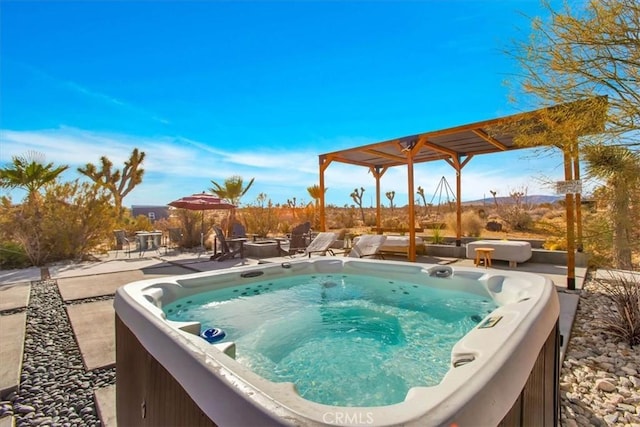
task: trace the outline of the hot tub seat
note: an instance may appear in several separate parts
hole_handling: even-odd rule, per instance
[[[516,267],[517,263],[521,263],[525,262],[531,258],[532,254],[531,243],[524,241],[492,240],[478,240],[467,244],[466,249],[466,257],[470,259],[475,259],[476,255],[475,248],[493,248],[492,259],[495,260],[499,260],[508,261],[510,267]]]

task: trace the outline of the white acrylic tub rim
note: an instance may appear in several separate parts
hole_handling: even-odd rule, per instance
[[[376,426],[399,425],[495,425],[503,418],[515,402],[528,378],[539,352],[558,319],[559,305],[554,286],[549,279],[531,273],[409,263],[405,262],[323,257],[317,257],[288,263],[238,267],[222,270],[134,282],[119,288],[116,294],[114,304],[117,315],[151,355],[168,370],[206,414],[220,425],[238,425],[258,422],[262,425],[365,425]],[[492,328],[475,328],[459,341],[452,350],[451,367],[440,384],[430,387],[413,387],[402,403],[379,407],[335,407],[308,401],[299,396],[292,383],[273,383],[252,372],[224,353],[230,344],[211,345],[197,335],[199,324],[168,321],[161,308],[162,303],[203,291],[298,274],[366,273],[420,283],[431,275],[430,286],[452,289],[461,287],[451,278],[464,277],[477,280],[479,287],[471,291],[492,297],[500,306],[484,319],[501,316],[500,321]],[[256,271],[263,271],[260,276],[246,277]],[[434,276],[451,272],[451,276],[442,278]]]

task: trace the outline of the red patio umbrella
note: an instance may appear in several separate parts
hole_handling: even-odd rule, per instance
[[[226,210],[235,208],[235,206],[211,194],[208,194],[203,192],[203,193],[194,194],[190,196],[186,196],[171,202],[167,205],[174,207],[183,209],[203,211],[202,213],[201,234],[201,247],[204,249],[204,210]]]

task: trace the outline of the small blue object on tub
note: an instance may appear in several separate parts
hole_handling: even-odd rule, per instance
[[[223,330],[216,328],[210,328],[201,332],[200,336],[210,343],[214,343],[223,339],[226,335],[226,334]]]

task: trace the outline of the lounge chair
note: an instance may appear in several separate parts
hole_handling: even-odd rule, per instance
[[[356,238],[350,251],[348,256],[357,258],[374,257],[385,259],[380,252],[380,248],[384,243],[387,237],[383,235],[363,235]]]
[[[235,238],[227,239],[224,235],[223,231],[217,226],[213,226],[216,235],[216,239],[219,244],[221,252],[215,253],[210,258],[210,260],[214,260],[221,261],[234,258],[238,254],[242,259],[244,256],[244,242],[248,239],[244,238]]]
[[[284,255],[292,256],[298,253],[304,253],[309,243],[310,225],[310,221],[296,225],[292,230],[288,240],[280,239],[276,239],[278,242],[278,249],[281,254]]]
[[[320,232],[311,242],[305,249],[304,254],[310,257],[314,253],[319,253],[325,256],[328,251],[332,256],[334,253],[330,247],[337,240],[338,234],[334,232]]]

